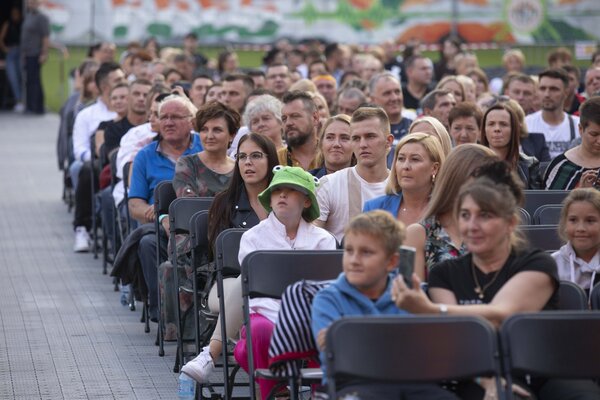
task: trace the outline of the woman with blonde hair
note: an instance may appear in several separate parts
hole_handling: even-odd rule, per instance
[[[386,210],[406,225],[412,224],[421,220],[429,202],[430,196],[439,170],[446,158],[439,141],[431,135],[424,133],[414,133],[403,137],[396,146],[393,162],[385,191],[385,195],[366,202],[362,212],[380,209]]]
[[[443,151],[446,157],[452,149],[452,141],[448,132],[442,123],[434,117],[428,116],[422,116],[412,122],[408,130],[408,134],[420,132],[429,134],[439,139]]]
[[[353,166],[356,162],[353,152],[350,133],[350,125],[351,117],[344,114],[338,114],[338,115],[328,118],[324,124],[320,134],[318,151],[316,159],[317,164],[322,166],[309,172],[314,176],[320,178],[326,175],[348,167]]]
[[[425,211],[423,220],[418,223],[410,225],[407,229],[406,245],[416,248],[415,265],[415,271],[420,278],[424,280],[433,265],[441,261],[458,257],[466,252],[462,237],[459,233],[454,212],[455,202],[461,187],[465,181],[478,167],[499,159],[491,149],[477,144],[465,144],[455,148],[446,159],[436,178],[436,183],[432,191],[428,207]]]
[[[439,81],[435,89],[442,89],[449,90],[454,96],[457,103],[460,103],[466,100],[466,90],[464,84],[458,79],[456,75],[448,75]]]

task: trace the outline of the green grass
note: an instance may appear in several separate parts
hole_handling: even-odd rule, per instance
[[[44,65],[42,71],[42,77],[46,98],[46,107],[53,112],[57,112],[68,96],[68,75],[71,70],[76,67],[84,60],[87,49],[82,47],[70,47],[69,51],[70,55],[68,59],[63,60],[59,52],[55,50],[51,50],[49,59]],[[528,66],[546,66],[546,53],[557,46],[538,46],[534,47],[523,47]],[[501,65],[502,49],[486,50],[476,51],[481,67],[492,67]],[[255,51],[243,51],[239,50],[238,54],[241,67],[252,68],[260,66],[263,53]],[[203,49],[203,53],[210,58],[216,58],[218,54],[223,48],[212,47]],[[440,53],[434,52],[425,52],[424,54],[436,61]],[[590,64],[588,60],[576,62],[577,66],[586,66]]]

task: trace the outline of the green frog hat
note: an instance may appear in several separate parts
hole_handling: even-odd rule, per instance
[[[273,168],[274,175],[268,188],[259,194],[258,198],[263,207],[270,213],[272,209],[270,205],[271,197],[271,193],[274,188],[282,186],[289,187],[306,195],[311,200],[311,206],[303,211],[303,215],[310,223],[318,218],[320,214],[318,203],[315,194],[315,190],[319,183],[318,179],[299,167],[282,166],[278,165]]]

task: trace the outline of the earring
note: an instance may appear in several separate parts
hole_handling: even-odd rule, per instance
[[[432,183],[436,183],[435,182],[436,175],[434,173],[431,178]]]

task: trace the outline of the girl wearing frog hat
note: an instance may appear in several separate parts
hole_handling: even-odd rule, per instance
[[[267,218],[244,233],[241,239],[238,257],[240,265],[248,253],[258,250],[335,250],[337,243],[335,237],[327,231],[312,224],[320,213],[315,194],[318,179],[299,167],[277,166],[273,169],[274,174],[270,184],[257,198],[269,214]],[[277,300],[265,298],[250,299],[250,321],[252,332],[254,368],[268,368],[268,348],[272,332],[277,321],[280,304]],[[211,355],[208,345],[200,355],[183,367],[181,371],[201,383],[205,383],[214,367],[214,360],[218,355]],[[225,294],[225,309],[230,310],[238,310],[242,308],[241,277],[238,277]],[[245,337],[245,331],[242,327],[241,340],[236,344],[234,355],[239,364],[248,372],[248,367]],[[277,381],[258,380],[262,399],[265,399]],[[242,324],[242,320],[237,321],[239,327],[232,327],[227,317],[227,332],[237,331]]]
[[[258,250],[335,250],[337,244],[334,236],[327,231],[312,224],[320,213],[314,190],[319,181],[301,168],[276,166],[274,170],[274,175],[269,187],[259,195],[259,201],[269,213],[268,217],[242,235],[240,245],[239,257],[240,266],[247,253]],[[252,330],[253,352],[255,368],[268,368],[268,349],[272,332],[276,324],[280,305],[278,300],[264,298],[250,299],[250,325]],[[234,355],[239,364],[248,372],[248,367],[244,328],[241,329],[241,340],[236,344]],[[258,380],[262,399],[265,399],[277,381]]]

